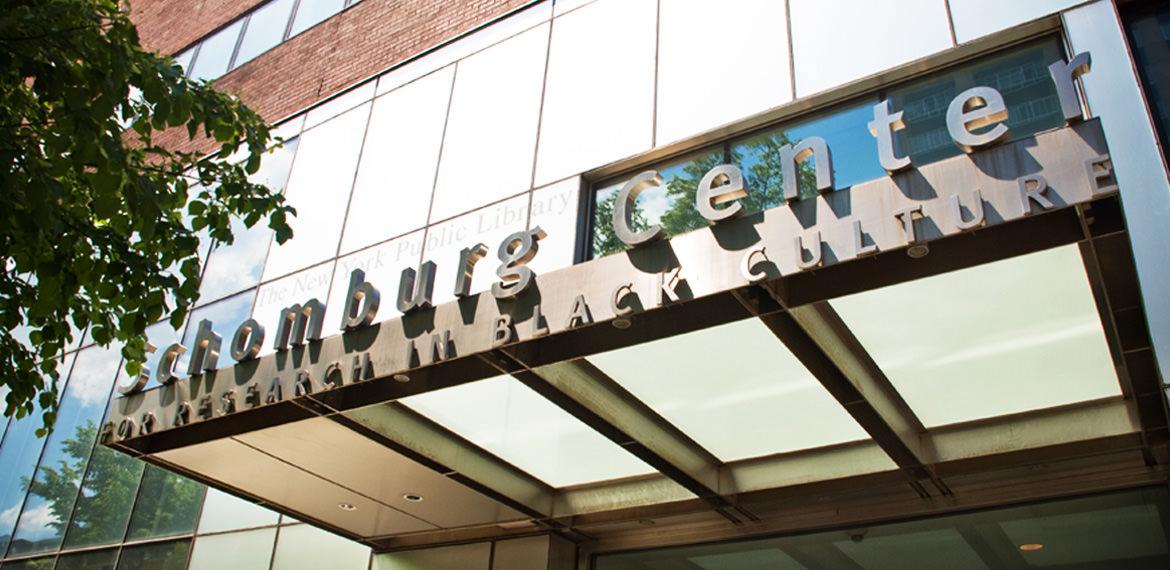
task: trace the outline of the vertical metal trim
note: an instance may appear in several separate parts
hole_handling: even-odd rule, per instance
[[[788,70],[790,82],[791,101],[793,101],[797,99],[795,68],[795,44],[792,34],[792,18],[790,6],[791,0],[784,0],[784,9],[787,39],[788,49],[788,60],[789,66]]]
[[[953,47],[958,45],[956,30],[952,10],[950,4],[951,0],[944,0],[944,8],[947,16],[948,26]]]
[[[547,21],[549,28],[546,42],[545,59],[541,88],[540,103],[538,109],[538,117],[535,136],[529,190],[529,200],[525,228],[530,230],[532,223],[532,209],[536,187],[536,177],[540,146],[544,107],[547,94],[547,84],[551,58],[551,47],[554,21],[553,8],[550,4],[549,11],[549,17]]]
[[[658,105],[659,91],[659,60],[661,49],[661,0],[656,0],[655,29],[654,67],[653,78],[651,116],[651,143],[650,147],[653,148],[657,146]]]

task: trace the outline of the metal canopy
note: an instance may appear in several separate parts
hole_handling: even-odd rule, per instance
[[[970,231],[924,230],[919,241],[929,246],[929,256],[911,259],[903,247],[879,247],[880,252],[839,259],[798,273],[750,265],[751,246],[785,230],[775,210],[538,277],[534,293],[500,302],[486,293],[116,401],[103,437],[117,449],[382,550],[548,532],[559,533],[598,551],[676,543],[851,524],[979,507],[1009,501],[1165,482],[1170,435],[1164,390],[1152,354],[1119,201],[1114,192],[1084,193],[1084,158],[1105,154],[1098,124],[1090,122],[921,168],[916,174],[942,189],[979,184],[998,217]],[[963,270],[979,271],[993,261],[1056,251],[1076,246],[1098,326],[1113,391],[1086,398],[927,427],[898,388],[898,367],[867,347],[833,305],[837,298]],[[838,405],[858,426],[826,444],[779,443],[781,451],[744,457],[721,449],[719,425],[708,434],[680,424],[705,419],[686,386],[700,381],[733,384],[741,375],[778,370],[780,356],[794,358],[816,382],[791,387]],[[341,378],[287,390],[278,401],[228,413],[218,408],[186,425],[173,425],[185,401],[193,410],[233,389],[240,394],[297,370],[313,371],[340,362]],[[670,386],[626,384],[597,364],[605,353],[628,359],[659,341],[689,369]],[[1054,207],[1012,215],[996,200],[1019,199],[1015,176],[1038,173],[1033,167],[1011,172],[1020,157],[1036,158],[1054,192],[1082,192]],[[572,473],[615,453],[634,456],[625,476],[561,485],[523,462],[559,462]],[[451,414],[501,412],[501,423],[439,421],[411,405],[411,397],[457,393],[496,378],[500,389],[449,400]],[[754,321],[749,346],[778,346],[774,353],[703,351],[713,328]],[[907,191],[897,176],[822,197],[826,208],[850,202],[865,215],[867,193]],[[762,437],[792,437],[808,427],[784,420],[801,412],[778,409]],[[530,391],[555,405],[549,413],[507,408]],[[733,358],[743,371],[722,379],[706,366]],[[680,299],[655,302],[672,275],[685,277],[673,290]],[[500,314],[514,322],[516,338],[498,340]],[[622,314],[621,291],[637,293],[635,311]],[[758,409],[748,402],[715,403],[712,409]],[[899,237],[869,228],[878,246]],[[764,405],[788,400],[765,389]],[[633,372],[663,366],[662,361],[644,361]],[[714,415],[708,421],[734,423],[735,417]],[[158,428],[144,430],[147,413]]]

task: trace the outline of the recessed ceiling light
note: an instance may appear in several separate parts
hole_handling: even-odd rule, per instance
[[[917,259],[926,257],[930,252],[929,246],[924,243],[922,244],[915,244],[910,246],[906,251],[907,255],[912,258]]]
[[[352,512],[357,510],[356,506],[349,503],[343,502],[337,504],[338,508],[344,511]]]
[[[393,380],[400,383],[406,383],[412,381],[409,375],[402,373],[394,374],[392,377]]]
[[[630,327],[632,323],[628,318],[620,317],[615,319],[611,322],[612,326],[619,329],[626,329]]]
[[[1023,544],[1018,547],[1020,551],[1036,551],[1044,548],[1044,545],[1039,543],[1030,543],[1026,544]]]
[[[407,493],[403,495],[403,499],[410,502],[421,502],[424,498],[420,495],[412,493]]]

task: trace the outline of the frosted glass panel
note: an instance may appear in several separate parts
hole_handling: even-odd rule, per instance
[[[408,267],[417,269],[420,263],[423,234],[422,230],[340,258],[332,271],[334,285],[329,296],[324,330],[326,335],[339,333],[346,296],[353,271],[360,268],[365,274],[365,280],[381,292],[380,308],[375,318],[375,322],[386,320],[401,314],[396,307],[401,272]],[[453,268],[454,262],[436,262]]]
[[[282,245],[272,244],[263,275],[265,281],[320,262],[335,255],[353,182],[370,107],[367,103],[303,133],[300,140],[285,194],[288,203],[297,209],[297,216],[288,220],[295,233],[295,238]]]
[[[268,331],[262,350],[262,355],[273,352],[273,345],[280,314],[283,309],[295,304],[303,305],[313,298],[325,304],[329,295],[334,263],[330,262],[288,276],[260,287],[250,316]],[[323,332],[323,337],[332,334],[335,330],[327,320]],[[234,333],[234,329],[225,335]]]
[[[859,2],[852,0],[790,0],[792,36],[797,97],[801,97],[828,89],[899,65],[951,47],[952,43],[944,2],[937,0],[904,0],[895,4],[880,2]]]
[[[360,544],[308,525],[300,524],[281,528],[271,570],[315,570],[326,568],[334,570],[365,570],[369,565],[370,549]]]
[[[751,319],[591,356],[587,359],[721,460],[730,461],[869,438],[865,431],[759,320]]]
[[[454,287],[459,268],[458,263],[462,249],[482,243],[488,247],[488,254],[474,266],[471,291],[476,293],[490,289],[493,282],[497,281],[496,270],[500,263],[498,251],[503,240],[513,233],[527,229],[529,195],[523,195],[428,228],[424,258],[435,262],[438,266],[435,283],[435,304],[455,300]],[[543,245],[539,245],[538,259],[543,253]]]
[[[1081,0],[949,0],[949,4],[957,41],[961,43],[1047,15],[1082,2]]]
[[[537,162],[536,185],[543,185],[649,148],[652,144],[655,58],[655,24],[657,3],[652,0],[600,0],[556,19],[554,23]]]
[[[501,376],[406,398],[399,401],[493,454],[555,487],[587,483],[654,472],[652,468],[519,382],[508,376]]]
[[[771,0],[726,0],[716,3],[699,0],[674,0],[660,3],[658,71],[657,140],[659,144],[679,139],[784,103],[792,99],[785,4]]]
[[[453,77],[454,67],[448,67],[408,84],[377,99],[374,104],[342,241],[341,252],[346,253],[426,226]]]
[[[457,64],[451,105],[430,219],[433,223],[530,189],[548,34],[547,23],[463,60]]]
[[[217,490],[209,488],[206,495],[198,527],[199,534],[273,525],[277,524],[279,514],[260,506]]]
[[[548,235],[540,241],[539,253],[528,265],[539,274],[570,266],[573,264],[576,247],[580,188],[580,178],[574,177],[533,191],[529,227],[540,226]]]
[[[188,570],[219,570],[227,568],[234,570],[267,570],[271,558],[276,530],[272,528],[198,537],[194,543]]]
[[[840,298],[830,302],[926,427],[930,427],[1118,395],[1120,389],[1077,246],[1068,246]]]

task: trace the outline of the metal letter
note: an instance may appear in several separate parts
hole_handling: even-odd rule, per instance
[[[221,409],[221,415],[225,415],[233,413],[237,411],[236,394],[234,389],[229,389],[220,397],[223,405]]]
[[[466,297],[470,295],[474,265],[488,254],[489,249],[484,243],[478,243],[475,246],[461,250],[460,258],[454,290],[455,296],[461,298]]]
[[[804,254],[805,248],[803,244],[804,239],[800,236],[794,237],[794,241],[796,253],[796,262],[799,269],[803,270],[812,268],[818,266],[822,261],[823,249],[819,231],[812,231],[812,237],[813,244],[810,250],[812,257],[806,260]]]
[[[175,342],[165,350],[159,364],[159,369],[156,374],[156,378],[161,384],[166,385],[172,384],[179,379],[174,370],[177,364],[178,356],[186,352],[186,348]]]
[[[953,99],[948,108],[946,118],[947,127],[954,142],[965,152],[969,153],[980,147],[991,144],[1009,136],[1009,128],[1001,122],[1008,120],[1008,112],[1001,94],[992,87],[980,86],[966,90]],[[983,134],[974,134],[971,130],[991,125],[1000,122]]]
[[[266,393],[265,402],[266,404],[270,404],[282,401],[283,399],[283,390],[279,378],[273,378]]]
[[[206,420],[214,417],[214,410],[212,398],[209,394],[200,400],[197,411],[197,415]]]
[[[192,410],[189,402],[181,402],[178,406],[172,423],[173,427],[177,427],[187,425],[190,423]]]
[[[853,220],[852,224],[852,228],[854,239],[854,250],[858,257],[869,254],[876,253],[878,249],[876,244],[864,245],[864,235],[861,226],[861,220]]]
[[[516,334],[513,325],[513,317],[509,314],[501,314],[495,321],[495,325],[493,333],[492,347],[497,347],[512,342],[516,340]]]
[[[432,300],[436,268],[436,264],[431,261],[426,261],[421,265],[416,280],[416,271],[411,268],[407,268],[402,271],[397,302],[397,309],[405,314],[421,309],[432,307]]]
[[[1095,196],[1112,192],[1116,192],[1118,188],[1114,174],[1110,156],[1107,153],[1093,158],[1086,161],[1086,167],[1089,178],[1089,182],[1091,191],[1091,195]],[[1101,181],[1107,181],[1107,185],[1101,185]]]
[[[696,193],[696,206],[701,215],[713,222],[719,222],[735,218],[742,213],[743,207],[741,203],[734,201],[748,196],[746,183],[742,173],[738,167],[728,164],[716,166],[706,173],[699,183]],[[731,202],[726,208],[718,209],[713,205]]]
[[[972,214],[972,219],[965,222],[962,210],[962,206],[959,195],[955,194],[951,196],[951,211],[955,221],[956,226],[961,230],[971,229],[979,226],[983,224],[985,220],[984,207],[980,189],[977,188],[973,190],[974,196],[974,202],[972,206],[968,208]]]
[[[497,275],[503,280],[492,284],[492,294],[497,298],[509,298],[517,296],[528,288],[534,280],[535,274],[526,264],[534,258],[539,248],[539,240],[548,236],[541,227],[537,226],[533,229],[514,233],[504,239],[498,250],[498,258],[503,262],[497,269]]]
[[[257,358],[261,350],[265,335],[265,328],[253,319],[248,319],[239,325],[234,334],[230,347],[230,352],[233,359],[240,362]]]
[[[1066,63],[1062,60],[1049,65],[1049,71],[1057,90],[1058,98],[1060,102],[1063,115],[1066,121],[1076,121],[1084,118],[1074,81],[1082,75],[1090,71],[1091,59],[1089,52],[1082,52],[1074,57],[1071,62]]]
[[[897,157],[895,153],[893,133],[905,128],[906,124],[903,120],[903,111],[894,112],[892,102],[886,98],[873,106],[874,120],[868,123],[868,127],[871,134],[876,137],[880,164],[890,175],[911,165],[911,160],[908,156],[904,157]]]
[[[140,435],[148,435],[152,433],[158,421],[156,415],[152,412],[146,412],[141,417],[141,425],[138,431]]]
[[[189,360],[187,373],[192,376],[200,375],[204,372],[214,370],[218,367],[219,353],[223,338],[212,330],[212,321],[204,318],[199,324],[196,336],[192,349],[192,355]]]
[[[750,251],[744,256],[741,266],[741,274],[747,282],[752,283],[759,282],[768,276],[765,271],[754,272],[753,266],[752,260],[757,254],[762,257],[764,262],[769,261],[764,247]]]
[[[262,402],[262,399],[259,388],[258,383],[254,382],[247,386],[245,397],[245,404],[250,408],[254,408],[260,406]]]
[[[356,269],[352,272],[343,312],[341,328],[347,330],[367,326],[373,322],[380,305],[380,292],[364,279],[364,272],[360,269]]]
[[[585,300],[584,296],[579,294],[574,300],[571,312],[566,323],[566,328],[574,328],[582,325],[589,324],[593,322],[590,312]]]
[[[611,297],[611,308],[616,316],[624,316],[634,313],[634,308],[630,306],[622,307],[619,302],[627,295],[634,294],[631,283],[626,283],[620,285],[615,288]],[[622,295],[622,291],[628,292]]]
[[[282,310],[280,316],[274,346],[277,351],[287,350],[291,346],[301,346],[307,341],[313,342],[321,340],[321,335],[325,310],[325,305],[314,297],[303,305],[295,304]]]
[[[128,439],[136,435],[137,428],[136,423],[132,418],[127,417],[120,422],[117,429],[117,436],[119,441]]]
[[[542,313],[541,305],[538,304],[533,307],[532,320],[533,325],[532,330],[532,336],[535,337],[549,334],[550,330],[546,325],[541,325],[544,319]]]
[[[658,274],[659,285],[657,289],[657,306],[663,306],[668,299],[671,302],[676,302],[681,299],[676,290],[683,280],[681,277],[681,266],[675,268],[672,272],[665,272]],[[666,277],[669,273],[669,278]]]
[[[1054,204],[1044,195],[1048,188],[1048,184],[1043,176],[1037,175],[1031,175],[1019,178],[1018,181],[1020,187],[1022,204],[1024,215],[1030,214],[1032,210],[1030,205],[1033,201],[1046,210],[1054,208]]]
[[[451,355],[451,335],[450,330],[445,330],[441,333],[436,333],[431,335],[430,344],[430,349],[431,363],[439,362],[448,359]]]
[[[321,383],[325,389],[329,389],[343,386],[344,382],[341,364],[339,361],[334,361],[325,369]]]
[[[296,372],[296,379],[294,382],[294,396],[301,396],[311,394],[314,390],[314,382],[310,372],[306,369],[302,369]]]
[[[905,243],[909,244],[917,241],[914,223],[914,214],[921,216],[922,206],[920,205],[913,206],[897,210],[894,213],[895,218],[899,220],[907,238]]]
[[[780,150],[783,196],[785,200],[791,201],[799,198],[799,165],[811,156],[814,158],[817,190],[821,192],[834,189],[833,172],[830,150],[825,140],[821,137],[813,136],[805,139],[796,145],[784,145]]]
[[[372,365],[369,353],[365,352],[360,355],[354,355],[352,368],[351,383],[356,383],[371,378],[373,375]]]
[[[150,368],[143,364],[138,375],[133,382],[118,387],[118,391],[124,395],[130,395],[141,391],[149,381],[150,373]],[[158,349],[147,341],[143,352],[147,354],[153,353]]]
[[[641,232],[635,233],[633,229],[633,215],[638,195],[646,189],[661,186],[662,179],[658,172],[653,170],[640,173],[625,184],[617,195],[613,212],[613,229],[616,236],[623,242],[633,247],[648,243],[663,237],[665,233],[661,226],[655,225]]]

